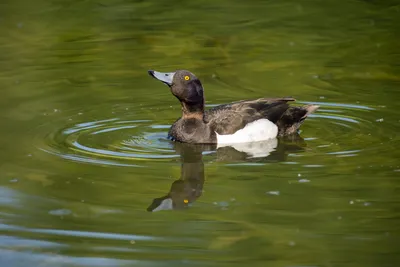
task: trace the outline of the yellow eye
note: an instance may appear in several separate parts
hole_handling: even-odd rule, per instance
[[[184,78],[187,82],[190,78],[190,77],[186,75]]]
[[[189,201],[186,199],[184,199],[183,203],[184,202],[186,205]],[[188,77],[187,75],[185,78]]]

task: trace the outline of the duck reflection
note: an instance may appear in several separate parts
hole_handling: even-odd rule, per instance
[[[208,145],[190,144],[175,142],[173,144],[175,151],[180,155],[181,163],[181,170],[180,179],[174,181],[171,186],[169,192],[165,195],[154,199],[147,209],[147,211],[152,212],[164,210],[177,210],[186,208],[195,201],[202,195],[204,182],[204,169],[203,154],[215,153],[215,161],[242,162],[278,162],[285,161],[289,153],[299,152],[304,151],[305,143],[303,139],[298,135],[294,135],[288,137],[261,142],[244,144],[237,144],[229,146],[219,147],[215,145]]]

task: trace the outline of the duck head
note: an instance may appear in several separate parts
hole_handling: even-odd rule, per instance
[[[200,81],[194,74],[189,71],[185,70],[179,70],[172,72],[165,73],[152,70],[148,70],[149,75],[169,86],[173,95],[181,102],[183,111],[184,114],[197,113],[204,113],[204,91],[202,85]]]

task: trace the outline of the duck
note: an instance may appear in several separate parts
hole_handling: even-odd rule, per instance
[[[307,117],[318,109],[319,105],[290,106],[290,103],[296,101],[293,97],[269,98],[262,98],[243,100],[216,106],[209,109],[205,109],[205,97],[203,85],[198,77],[188,70],[182,70],[171,72],[161,72],[153,70],[148,70],[148,74],[152,77],[168,86],[173,96],[177,98],[181,105],[182,114],[171,126],[168,133],[168,139],[182,143],[199,144],[215,144],[219,146],[242,143],[250,143],[274,139],[278,137],[287,136],[298,133],[299,128]]]

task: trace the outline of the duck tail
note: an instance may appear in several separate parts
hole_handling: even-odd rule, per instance
[[[292,134],[297,132],[297,131],[309,114],[310,114],[316,111],[319,107],[318,105],[307,105],[305,106],[295,107],[291,107],[288,109],[286,111],[278,121],[277,124],[279,131],[278,135],[280,136],[284,136]]]

